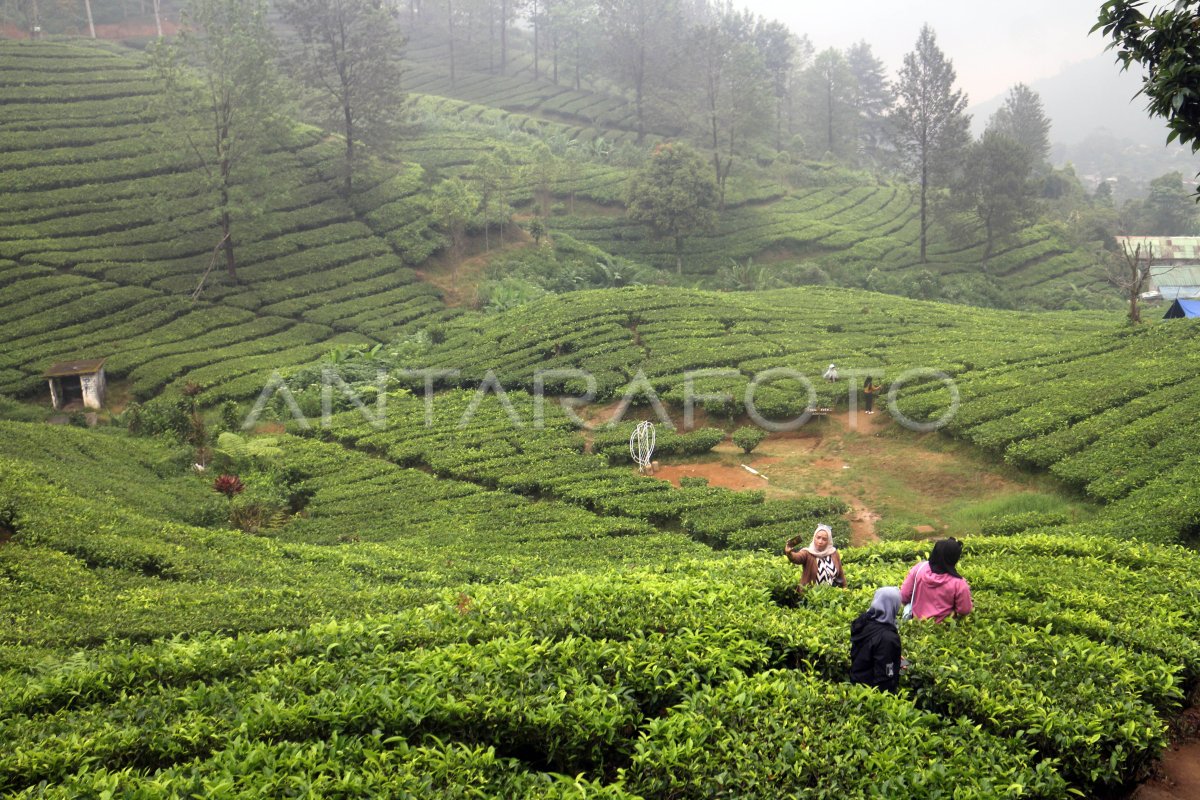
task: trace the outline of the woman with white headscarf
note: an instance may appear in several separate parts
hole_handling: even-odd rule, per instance
[[[800,549],[793,549],[800,540],[799,536],[789,540],[785,544],[784,553],[790,561],[803,567],[800,583],[801,587],[813,584],[845,587],[846,580],[837,548],[833,545],[832,530],[828,525],[821,524],[816,527],[810,545]]]
[[[898,689],[900,672],[902,668],[901,645],[896,619],[901,607],[900,590],[893,586],[877,589],[870,607],[851,623],[851,660],[850,681],[855,683],[873,686],[885,691],[894,692]]]

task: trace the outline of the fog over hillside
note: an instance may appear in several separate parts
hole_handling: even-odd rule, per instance
[[[1053,123],[1050,136],[1053,145],[1052,158],[1055,164],[1073,163],[1081,177],[1094,179],[1123,177],[1138,185],[1166,172],[1178,170],[1188,179],[1200,169],[1200,156],[1193,155],[1189,148],[1166,143],[1167,129],[1161,120],[1147,116],[1144,98],[1136,94],[1140,88],[1140,72],[1123,72],[1110,52],[1092,58],[1072,65],[1055,76],[1030,84],[1041,97],[1045,111]],[[1003,104],[1004,96],[1000,95],[971,107],[972,127],[976,134],[981,133],[991,116]]]

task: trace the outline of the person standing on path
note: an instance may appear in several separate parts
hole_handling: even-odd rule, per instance
[[[874,413],[873,406],[876,394],[882,389],[881,385],[875,384],[872,377],[869,375],[865,377],[862,389],[866,414],[871,415]]]

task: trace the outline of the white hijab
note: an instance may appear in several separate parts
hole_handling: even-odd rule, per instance
[[[821,524],[816,527],[813,534],[813,538],[809,545],[803,549],[815,556],[823,558],[828,557],[835,553],[837,549],[833,544],[833,533],[831,527],[827,525]],[[816,545],[816,535],[824,530],[829,536],[829,544],[823,549],[818,549]]]

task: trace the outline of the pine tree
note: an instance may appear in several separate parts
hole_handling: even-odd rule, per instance
[[[1026,149],[1034,160],[1036,166],[1042,166],[1047,162],[1050,148],[1049,137],[1050,121],[1044,112],[1040,96],[1025,84],[1016,84],[1010,90],[1002,107],[995,112],[989,121],[987,128],[1011,139]]]
[[[860,155],[866,162],[877,165],[884,157],[884,144],[889,140],[888,116],[895,102],[895,97],[887,77],[882,61],[875,57],[868,42],[862,41],[848,49],[846,59],[855,80],[856,88],[854,104],[858,117],[857,129]]]
[[[927,263],[927,237],[929,225],[929,190],[945,186],[959,164],[963,152],[970,140],[968,129],[969,116],[965,114],[967,99],[963,92],[953,88],[956,77],[952,64],[937,46],[935,32],[926,24],[921,30],[915,50],[905,56],[897,85],[899,103],[892,116],[898,153],[918,183],[920,204],[920,262]]]

